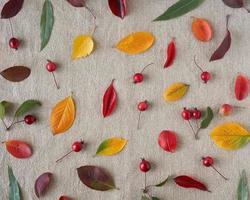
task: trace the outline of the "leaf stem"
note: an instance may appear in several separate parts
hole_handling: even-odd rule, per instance
[[[1,119],[2,122],[6,130],[7,130],[8,127],[7,126],[4,120],[5,119]]]
[[[91,9],[86,5],[84,6],[87,11],[91,14],[94,19],[95,21],[96,19],[96,17],[92,10],[93,9]]]
[[[10,17],[9,20],[11,30],[11,34],[13,38],[14,37],[12,24],[11,21]]]
[[[230,180],[227,178],[222,174],[212,165],[211,167],[224,179],[226,180]]]
[[[230,15],[228,14],[226,17],[226,28],[228,31],[228,27]]]
[[[11,123],[6,129],[7,130],[11,130],[9,129],[15,125],[15,124],[20,123],[25,121],[23,120],[15,121],[16,118],[14,117]]]
[[[57,160],[56,159],[56,163],[60,162],[60,161],[73,152],[73,150],[70,151],[63,156]]]
[[[202,73],[203,71],[203,70],[200,66],[196,61],[196,57],[195,55],[193,59],[196,66]]]

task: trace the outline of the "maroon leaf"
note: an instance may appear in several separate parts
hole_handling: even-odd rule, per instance
[[[244,99],[248,96],[249,92],[249,83],[248,79],[244,76],[242,75],[238,75],[235,82],[235,86],[234,90],[236,99],[240,101]]]
[[[174,132],[167,130],[162,131],[159,135],[158,140],[158,142],[159,146],[164,150],[170,152],[174,152],[175,148],[176,150],[177,141],[176,136]]]
[[[195,188],[201,190],[210,192],[204,184],[188,176],[184,175],[176,177],[175,176],[174,180],[177,185],[181,187],[188,188]]]
[[[88,187],[95,190],[104,191],[110,190],[115,188],[114,182],[111,176],[104,171],[103,169],[95,166],[81,166],[83,167],[79,167],[77,170],[78,175],[83,184],[84,184]]]
[[[109,0],[108,3],[109,3],[109,7],[113,14],[116,16],[120,17],[122,19],[125,17],[126,13],[126,0]]]
[[[116,105],[117,97],[116,91],[115,90],[113,86],[114,79],[113,79],[110,85],[106,90],[103,97],[102,107],[102,111],[103,117],[106,117],[110,115],[114,109]]]
[[[45,172],[47,173],[44,173],[37,178],[35,183],[34,190],[35,188],[35,193],[38,198],[44,195],[51,181],[52,177],[53,174],[49,172]]]
[[[70,198],[66,196],[62,196],[58,199],[61,200],[70,200]]]
[[[244,6],[244,4],[243,0],[223,0],[224,4],[232,8],[240,8]]]
[[[213,53],[210,59],[210,62],[216,60],[218,60],[224,57],[224,56],[227,52],[229,49],[231,45],[231,34],[228,28],[228,25],[229,15],[227,15],[226,26],[227,31],[223,41],[222,42],[215,52]]]
[[[23,66],[15,66],[8,68],[0,72],[0,76],[1,75],[6,79],[12,82],[19,82],[24,80],[29,77],[29,76],[31,72],[30,68]]]
[[[68,0],[66,1],[72,5],[72,6],[77,7],[85,7],[86,3],[85,5],[85,0]]]
[[[17,15],[18,13],[22,8],[24,0],[9,0],[4,6],[1,12],[1,18],[5,19],[13,17]]]

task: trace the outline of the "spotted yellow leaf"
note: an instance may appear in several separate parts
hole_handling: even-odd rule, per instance
[[[125,146],[127,142],[125,139],[116,137],[112,137],[105,140],[100,144],[96,152],[96,155],[100,155],[107,156],[113,155],[119,153]]]
[[[72,46],[71,56],[72,60],[78,59],[90,55],[94,48],[94,43],[93,39],[91,35],[78,35],[74,40]]]
[[[226,122],[228,123],[224,123],[217,126],[211,131],[210,136],[214,143],[219,147],[226,150],[234,150],[238,149],[246,144],[250,141],[250,135],[248,131],[242,127],[237,123],[233,122]]]
[[[75,117],[75,107],[74,102],[71,96],[69,96],[59,102],[53,107],[51,112],[49,121],[51,130],[54,136],[55,135],[56,135],[64,132],[69,129],[72,125],[74,121]]]
[[[116,44],[116,48],[121,51],[130,55],[137,54],[144,52],[150,48],[153,44],[155,39],[153,35],[151,33],[147,32],[135,32],[128,35],[122,39]]]
[[[184,83],[176,82],[178,83],[174,83],[170,85],[170,86],[166,88],[163,94],[163,97],[165,101],[170,102],[176,101],[182,98],[186,93],[189,87],[190,86]]]

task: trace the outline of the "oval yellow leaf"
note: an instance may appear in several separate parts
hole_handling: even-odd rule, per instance
[[[118,153],[123,149],[127,142],[125,139],[116,137],[112,137],[112,138],[107,139],[102,142],[99,146],[96,152],[96,155],[100,155],[107,156],[113,155]]]
[[[72,60],[78,59],[79,58],[86,57],[86,56],[90,55],[94,48],[94,43],[93,39],[91,35],[78,35],[74,40],[72,46],[71,56]]]
[[[144,52],[150,48],[154,42],[154,37],[151,33],[147,32],[135,32],[128,35],[122,39],[116,44],[116,48],[121,51],[123,52],[131,55],[140,53]]]
[[[69,96],[57,103],[53,108],[50,115],[50,119],[49,121],[51,130],[53,134],[54,135],[62,133],[69,129],[72,125],[74,121],[75,117],[75,107],[74,102],[71,96]]]
[[[248,143],[250,139],[250,135],[248,131],[242,127],[237,123],[233,122],[229,122],[231,123],[224,123],[215,127],[212,131],[211,130],[210,136],[214,143],[219,147],[226,150],[234,150],[239,148]]]
[[[172,84],[167,88],[166,88],[163,94],[163,97],[165,101],[170,102],[176,101],[182,98],[186,93],[189,87],[190,86],[184,83],[176,82],[178,83],[174,83]]]

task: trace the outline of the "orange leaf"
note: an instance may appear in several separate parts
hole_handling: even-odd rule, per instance
[[[22,141],[16,140],[9,140],[4,142],[3,142],[6,146],[6,150],[13,156],[17,158],[24,159],[24,158],[28,158],[32,155],[32,151],[30,146],[26,143]]]
[[[205,42],[209,42],[207,41],[211,40],[213,33],[211,26],[207,20],[200,18],[195,18],[194,16],[192,24],[192,32],[195,38],[200,41]]]
[[[74,102],[71,96],[69,96],[57,103],[53,108],[51,112],[50,119],[50,127],[53,134],[54,135],[62,133],[69,129],[72,125],[74,121],[75,117],[75,107]]]

